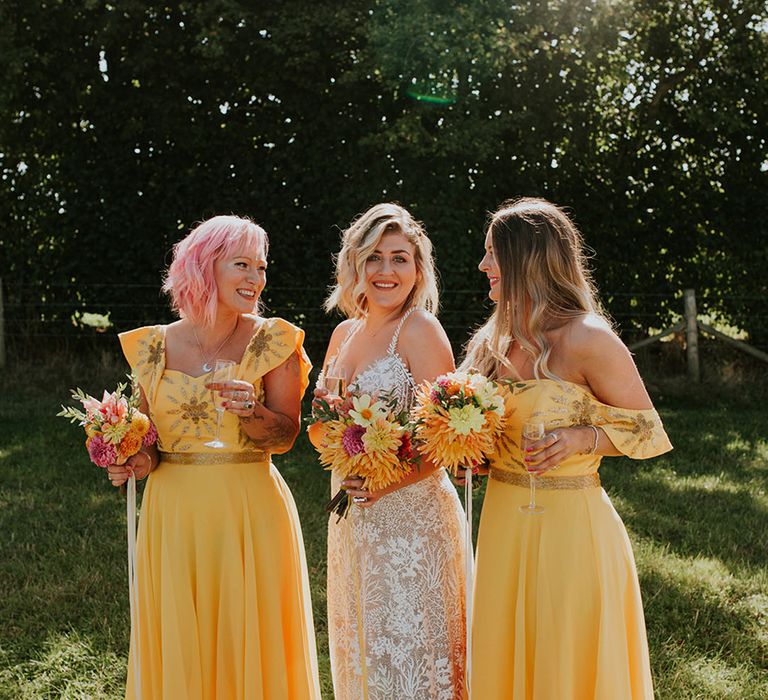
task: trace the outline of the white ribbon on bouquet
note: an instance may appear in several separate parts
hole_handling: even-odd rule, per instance
[[[474,565],[473,534],[472,493],[472,468],[465,469],[465,492],[464,496],[466,520],[465,535],[465,605],[466,639],[465,685],[467,693],[467,700],[471,698],[470,682],[472,649],[472,616]]]
[[[136,476],[131,475],[128,481],[127,496],[126,500],[127,506],[127,527],[129,598],[131,629],[132,654],[134,669],[134,693],[136,700],[141,700],[141,688],[140,635],[138,598],[138,584],[136,570],[137,559],[136,552]]]

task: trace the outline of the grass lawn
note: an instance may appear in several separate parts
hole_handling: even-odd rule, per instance
[[[602,470],[604,484],[631,533],[641,580],[657,695],[661,700],[737,698],[758,700],[768,697],[768,439],[764,406],[741,397],[719,398],[706,390],[687,394],[678,387],[656,398],[676,450],[648,463],[608,458]],[[99,367],[72,366],[0,373],[0,699],[87,698],[122,698],[129,634],[127,593],[124,502],[99,469],[87,462],[79,430],[54,415],[75,383],[92,393],[120,378],[106,359]],[[325,615],[325,516],[321,509],[327,492],[327,475],[320,469],[304,436],[293,451],[276,462],[293,490],[302,520],[313,592],[322,684],[326,698],[331,698]],[[482,488],[476,495],[478,512],[482,498]]]

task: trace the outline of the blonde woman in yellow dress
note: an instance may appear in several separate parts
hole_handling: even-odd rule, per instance
[[[478,537],[470,690],[476,700],[652,700],[653,692],[642,603],[632,551],[625,528],[599,481],[598,469],[603,456],[627,455],[637,459],[652,457],[672,449],[630,354],[602,313],[586,266],[581,235],[563,210],[542,199],[523,199],[503,205],[491,218],[480,268],[489,278],[490,297],[497,305],[488,322],[471,338],[465,362],[491,377],[513,379],[514,407],[508,427],[492,460]],[[544,423],[545,435],[525,452],[521,449],[522,424],[528,422]],[[537,486],[534,500],[543,512],[529,513],[529,468],[535,471]]]
[[[320,700],[307,570],[299,521],[292,496],[269,456],[289,451],[299,431],[300,402],[308,381],[309,362],[302,348],[303,332],[280,318],[262,318],[255,310],[266,281],[267,238],[264,231],[248,219],[219,215],[199,225],[176,247],[165,285],[182,319],[169,325],[140,328],[120,335],[123,350],[142,387],[143,407],[158,428],[158,447],[141,452],[126,465],[108,468],[113,485],[121,485],[132,472],[138,478],[148,477],[143,499],[137,543],[138,623],[133,630],[126,697],[147,700]],[[225,409],[220,426],[221,449],[206,445],[215,436],[217,421],[212,399],[215,391],[223,399]],[[231,380],[213,383],[216,358],[235,362]]]
[[[342,482],[355,503],[346,519],[330,518],[328,537],[328,620],[331,667],[336,700],[459,700],[464,688],[465,632],[463,603],[465,561],[462,512],[456,492],[444,469],[426,463],[395,485],[378,492],[366,492],[357,478]],[[453,356],[447,337],[433,313],[438,302],[431,244],[421,226],[404,208],[394,204],[378,204],[363,214],[345,231],[337,263],[337,283],[325,307],[340,310],[348,316],[333,332],[323,368],[326,374],[347,376],[350,391],[392,396],[401,411],[411,408],[416,385],[453,369]],[[339,490],[339,479],[332,475],[332,494]]]

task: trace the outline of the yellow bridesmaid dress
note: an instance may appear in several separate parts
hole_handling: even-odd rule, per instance
[[[161,461],[148,478],[142,503],[137,545],[138,623],[132,631],[126,698],[134,700],[139,685],[142,700],[320,700],[320,695],[307,568],[298,514],[290,491],[267,454],[255,449],[233,414],[223,413],[221,436],[228,447],[216,450],[204,445],[215,433],[216,415],[205,383],[210,375],[195,377],[165,367],[165,326],[136,329],[120,335],[123,350],[148,399],[151,417],[158,431]],[[302,348],[303,332],[280,318],[261,319],[236,371],[236,377],[254,383],[257,399],[264,400],[263,376],[296,352],[300,358],[303,393],[311,366]],[[139,655],[132,653],[138,641]]]
[[[600,483],[598,473],[601,456],[576,454],[537,479],[536,502],[546,510],[534,516],[518,510],[529,502],[528,474],[523,464],[520,443],[523,422],[543,422],[547,430],[579,424],[600,426],[620,452],[637,459],[652,457],[672,449],[656,410],[627,410],[604,405],[579,385],[546,379],[512,383],[513,407],[508,427],[493,458],[481,518],[477,550],[471,691],[474,700],[653,700],[653,690],[641,596],[631,545],[623,524]]]

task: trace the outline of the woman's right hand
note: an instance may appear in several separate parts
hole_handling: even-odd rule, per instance
[[[113,486],[118,487],[126,483],[131,476],[135,476],[137,480],[143,479],[150,473],[152,466],[152,460],[149,454],[143,451],[139,451],[138,453],[128,458],[123,465],[114,464],[107,467],[108,476]]]
[[[332,408],[344,400],[338,396],[329,394],[328,390],[323,387],[316,387],[313,392],[314,397],[313,404],[314,404],[319,400],[323,400]]]
[[[329,393],[328,390],[323,387],[318,386],[314,388],[313,393],[315,399],[323,399],[328,401],[328,397]]]

